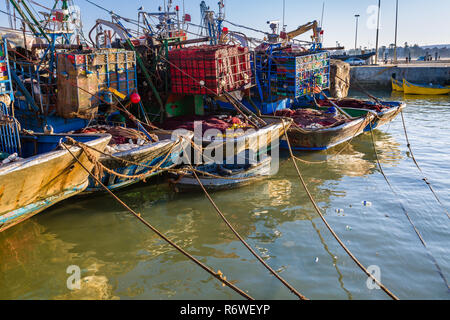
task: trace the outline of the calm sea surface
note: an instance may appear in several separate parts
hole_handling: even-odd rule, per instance
[[[0,299],[241,299],[232,290],[225,287],[153,234],[128,213],[109,196],[70,199],[15,227],[0,234]],[[392,193],[378,170],[369,133],[359,136],[337,157],[329,158],[343,147],[338,146],[326,152],[300,154],[308,161],[330,160],[323,164],[299,164],[312,193],[332,227],[358,259],[366,266],[379,266],[382,282],[401,299],[450,299],[450,294],[427,251],[422,245],[401,208],[402,203],[426,242],[430,253],[435,258],[445,277],[450,278],[450,224],[445,212],[434,198],[408,154],[400,116],[390,124],[375,131],[376,145],[384,170],[400,197]],[[271,178],[240,189],[213,193],[213,198],[234,226],[271,266],[303,294],[312,299],[388,299],[382,291],[368,288],[367,278],[337,243],[314,211],[299,181],[291,161],[283,154],[279,173]],[[159,178],[118,193],[123,200],[178,244],[216,270],[221,270],[228,279],[257,299],[295,299],[294,295],[265,270],[231,233],[220,219],[203,194],[174,194],[164,179]],[[411,144],[417,160],[446,207],[450,209],[450,96],[433,97],[393,95],[389,92],[377,92],[380,98],[406,101],[407,107],[404,112]],[[80,290],[70,291],[67,287],[67,268],[73,264],[81,268],[82,285]],[[363,205],[363,201],[371,202],[370,206]]]

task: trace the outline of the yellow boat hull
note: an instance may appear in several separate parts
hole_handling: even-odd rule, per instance
[[[403,90],[405,94],[409,94],[428,95],[440,95],[449,94],[450,92],[450,88],[448,87],[440,88],[436,88],[424,86],[413,84],[403,79]]]
[[[392,90],[394,91],[403,92],[403,83],[400,81],[393,78],[391,79],[392,83]]]

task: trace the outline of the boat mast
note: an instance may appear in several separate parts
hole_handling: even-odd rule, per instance
[[[31,22],[19,5],[15,0],[9,0],[14,7],[36,36],[40,34],[45,38],[46,38],[49,43],[51,43],[51,39],[50,38],[47,34],[42,28],[40,24],[34,16],[33,14],[25,2],[22,1],[18,3],[20,3],[26,11],[33,22],[34,23]],[[39,32],[36,30],[35,25],[39,31]]]
[[[6,4],[7,13],[8,13],[9,24],[11,29],[15,29],[13,27],[13,22],[12,18],[11,9],[10,5],[9,0],[5,0]]]

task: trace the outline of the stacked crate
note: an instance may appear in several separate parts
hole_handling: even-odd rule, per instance
[[[313,54],[291,55],[281,52],[274,55],[274,59],[276,60],[276,84],[277,94],[283,96],[296,98],[314,93],[329,88],[330,60],[329,52],[321,52]]]
[[[251,83],[251,75],[250,56],[248,48],[230,45],[217,45],[213,46],[200,46],[181,48],[173,50],[169,52],[169,59],[171,66],[171,81],[173,93],[195,95],[199,94],[216,95],[240,89]]]
[[[133,92],[137,85],[136,78],[136,61],[135,52],[117,49],[103,49],[101,50],[59,53],[57,57],[57,68],[58,102],[57,106],[58,114],[66,118],[78,117],[85,118],[90,118],[97,112],[97,108],[101,101],[106,99],[103,95],[110,87],[128,96]]]

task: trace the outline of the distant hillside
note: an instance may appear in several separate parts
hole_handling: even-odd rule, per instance
[[[446,48],[450,48],[450,44],[441,44],[437,45],[434,45],[420,46],[421,48],[428,49],[437,48],[441,49]]]

